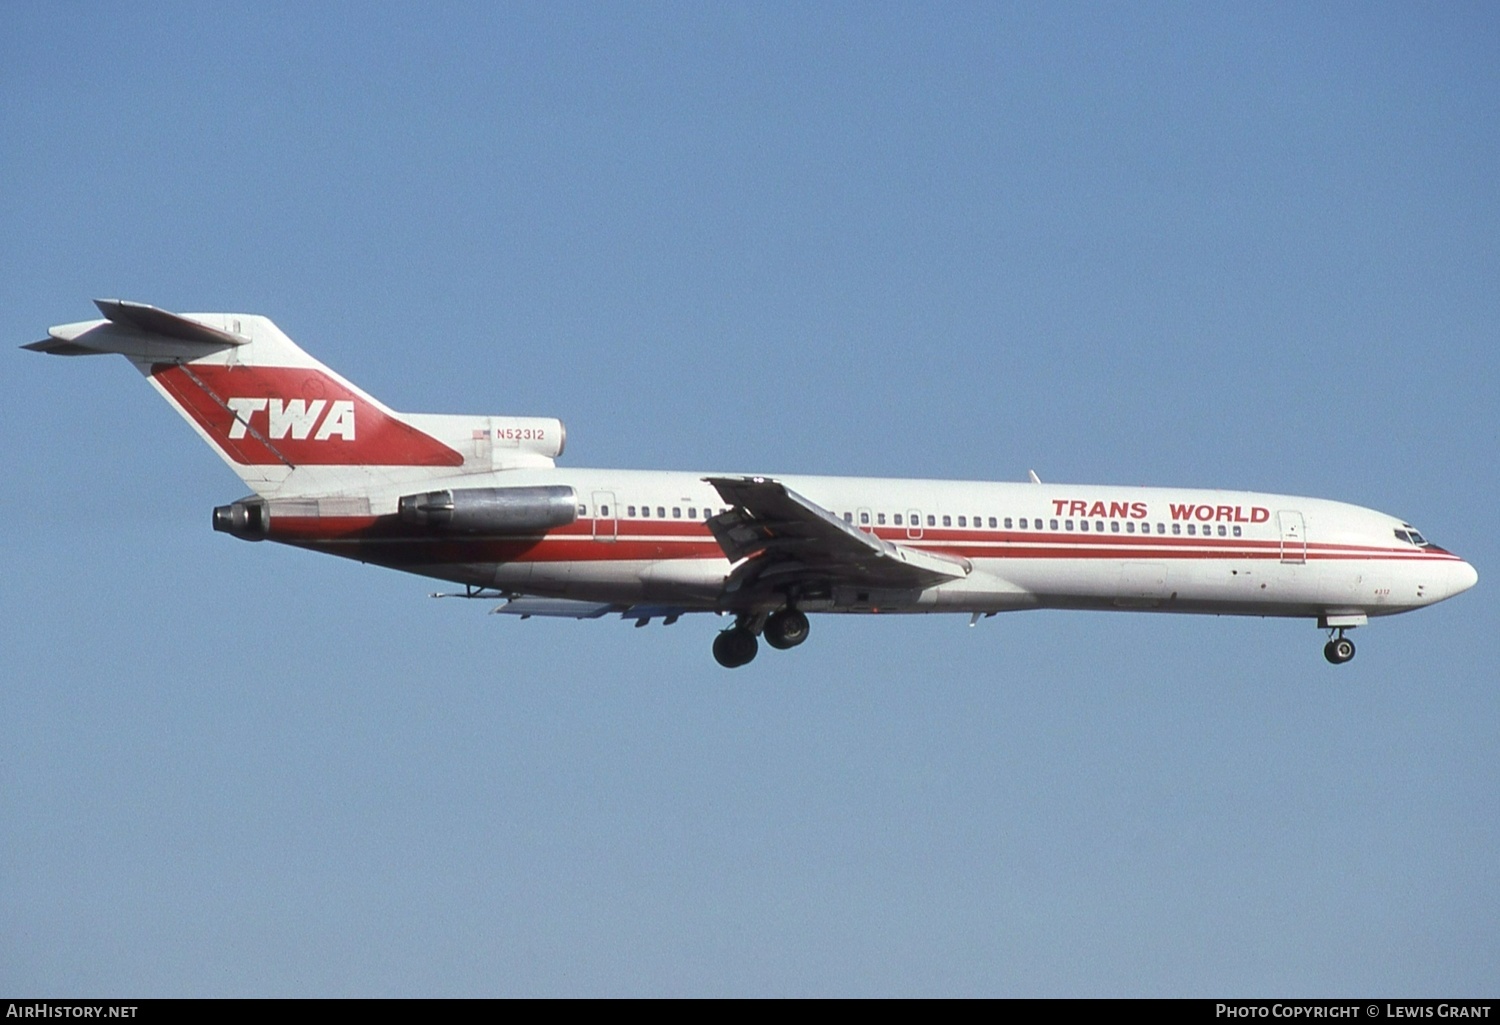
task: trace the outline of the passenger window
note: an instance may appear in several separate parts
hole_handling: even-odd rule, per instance
[[[1158,534],[1167,534],[1166,524],[1158,522],[1156,530]]]
[[[1226,536],[1227,532],[1225,525],[1219,525],[1217,528],[1217,532],[1218,536],[1222,537]]]
[[[673,518],[677,518],[680,519],[682,514],[681,507],[673,507]]]
[[[697,518],[697,511],[695,507],[690,507],[688,510],[688,518],[695,519]]]
[[[1242,536],[1242,528],[1238,525],[1233,526],[1233,534],[1236,538]]]
[[[1125,531],[1128,533],[1135,533],[1135,523],[1132,521],[1127,521],[1125,525]]]
[[[584,505],[578,505],[578,514],[581,516],[587,516],[587,507]]]
[[[1079,529],[1085,532],[1089,530],[1089,525],[1088,521],[1084,520],[1079,522]],[[1069,523],[1069,529],[1071,529],[1071,520]]]
[[[990,516],[988,522],[988,524],[991,529],[995,529],[997,526],[997,521],[996,517]],[[1009,518],[1006,518],[1005,524],[1006,528],[1010,528],[1011,524]]]
[[[609,517],[609,505],[600,505],[600,515],[604,517]]]
[[[1095,523],[1095,528],[1096,532],[1104,532],[1105,528],[1104,522],[1100,521]]]
[[[1172,532],[1175,536],[1181,534],[1181,523],[1172,523]]]
[[[927,526],[931,527],[935,525],[935,517],[933,514],[929,514],[926,516]]]
[[[1050,529],[1054,531],[1058,530],[1058,520],[1054,519],[1050,519]]]
[[[886,513],[881,512],[876,515],[878,525],[885,525],[886,521]]]
[[[853,518],[852,513],[848,512],[844,512],[844,519],[846,523],[853,523]]]
[[[1004,527],[1007,529],[1012,529],[1012,518],[1008,517],[1004,521]],[[994,519],[991,517],[991,526],[994,527]],[[1024,523],[1022,525],[1024,528]]]
[[[1120,532],[1121,527],[1119,521],[1111,521],[1111,531],[1116,533]]]
[[[949,515],[944,515],[942,518],[942,524],[944,527],[948,527],[952,526],[952,517]]]
[[[967,518],[961,514],[958,518],[958,527],[967,527]]]
[[[656,514],[658,518],[665,518],[666,514],[664,507],[657,507]]]
[[[896,513],[898,514],[894,514],[893,519],[894,525],[903,525],[903,514]]]
[[[870,522],[869,512],[861,512],[859,517],[861,525],[868,525]]]
[[[1068,532],[1074,530],[1074,521],[1070,519],[1065,521],[1065,528]]]
[[[627,514],[629,518],[633,518],[637,515],[635,506],[629,506]]]
[[[651,514],[650,507],[641,507],[641,516],[644,518],[649,518]]]

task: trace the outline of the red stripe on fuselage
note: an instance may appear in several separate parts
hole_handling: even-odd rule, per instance
[[[653,523],[634,521],[583,521],[539,535],[505,538],[447,535],[415,530],[395,517],[301,517],[272,515],[271,539],[357,557],[364,547],[387,561],[397,558],[414,563],[535,562],[604,562],[723,558],[723,552],[706,528],[694,521]],[[1284,555],[1303,556],[1302,544],[1284,547],[1280,540],[1160,537],[1001,532],[929,533],[922,539],[912,541],[891,530],[887,539],[926,551],[983,560],[1030,559],[1071,560],[1129,559],[1160,560],[1282,561]],[[1459,558],[1438,548],[1410,549],[1310,542],[1306,545],[1305,562],[1362,560],[1448,562]],[[594,536],[597,526],[606,536]]]

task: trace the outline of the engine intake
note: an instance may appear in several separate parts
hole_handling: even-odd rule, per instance
[[[455,532],[482,534],[525,534],[568,525],[577,520],[577,502],[575,489],[569,486],[531,486],[526,487],[457,489],[442,490],[404,496],[399,499],[399,516],[403,522]]]

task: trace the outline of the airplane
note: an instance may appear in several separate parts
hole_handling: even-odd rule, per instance
[[[641,626],[698,612],[734,618],[713,640],[713,656],[726,669],[753,661],[762,638],[775,649],[795,648],[809,636],[809,613],[963,613],[971,620],[1024,609],[1114,610],[1309,618],[1327,633],[1326,661],[1346,664],[1356,652],[1347,630],[1450,598],[1476,585],[1477,570],[1397,517],[1337,501],[1257,492],[1043,484],[1033,472],[1025,483],[557,468],[567,438],[562,422],[551,418],[397,413],[310,356],[264,316],[223,313],[177,314],[138,302],[95,300],[103,318],[51,327],[47,338],[22,348],[55,355],[123,354],[254,492],[213,510],[212,528],[242,539],[273,541],[465,585],[462,597],[503,600],[496,613],[588,619],[616,614]]]

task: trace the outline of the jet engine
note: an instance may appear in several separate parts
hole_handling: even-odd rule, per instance
[[[542,531],[574,523],[578,514],[575,488],[555,485],[497,488],[450,489],[403,496],[399,501],[399,514],[402,521],[414,525],[434,527],[449,532],[477,534],[522,534]]]
[[[213,529],[247,540],[262,540],[268,535],[270,523],[268,504],[264,500],[254,499],[244,499],[228,505],[215,507],[213,511]]]

